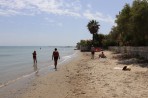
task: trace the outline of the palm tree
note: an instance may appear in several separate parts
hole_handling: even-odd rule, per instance
[[[88,24],[88,26],[87,24],[88,29],[93,36],[92,41],[94,45],[94,35],[97,34],[98,30],[99,30],[99,26],[100,26],[98,22],[95,20],[91,20]]]

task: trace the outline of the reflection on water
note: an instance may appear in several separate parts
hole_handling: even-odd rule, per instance
[[[36,76],[39,76],[38,72],[39,74],[39,71],[36,63],[35,65],[34,63],[33,68],[34,66],[34,71]]]
[[[57,71],[57,68],[55,68],[55,71]]]

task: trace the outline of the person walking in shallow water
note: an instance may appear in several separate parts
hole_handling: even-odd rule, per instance
[[[57,52],[57,48],[56,47],[54,52],[53,50],[52,59],[53,60],[54,58],[54,64],[56,70],[57,68],[57,62],[59,58],[60,60],[60,56],[58,50]]]
[[[34,64],[37,64],[37,57],[36,56],[37,54],[35,50],[33,53],[32,52]]]

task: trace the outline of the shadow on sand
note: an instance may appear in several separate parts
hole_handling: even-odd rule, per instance
[[[116,63],[120,64],[129,65],[133,64],[134,65],[139,65],[140,67],[144,67],[148,68],[148,60],[146,60],[143,58],[137,57],[139,56],[134,56],[126,54],[123,54],[114,52],[111,54],[115,55],[111,58],[116,59],[119,61]]]

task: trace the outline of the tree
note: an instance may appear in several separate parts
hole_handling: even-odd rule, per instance
[[[113,27],[110,33],[112,39],[118,41],[117,43],[120,43],[120,45],[124,45],[141,46],[147,46],[148,44],[148,1],[146,0],[134,0],[132,5],[126,4],[122,10],[119,13],[116,17],[115,23],[116,21],[117,25]]]
[[[117,23],[117,27],[114,27],[113,30],[115,31],[114,33],[115,34],[115,32],[116,32],[116,34],[118,30],[118,41],[119,39],[121,43],[124,43],[121,45],[126,45],[131,39],[131,34],[129,33],[131,33],[130,29],[131,31],[130,26],[131,28],[130,20],[131,14],[130,16],[131,10],[131,6],[130,8],[129,4],[126,4],[122,10],[121,9],[121,13],[120,11],[118,16],[117,14],[117,17],[115,18],[117,18],[115,22]]]
[[[135,0],[133,3],[131,10],[131,19],[132,29],[133,41],[133,45],[139,46],[140,45],[148,45],[146,42],[148,41],[147,37],[148,35],[148,4],[147,0]]]
[[[99,34],[97,33],[93,35],[94,37],[93,36],[94,40],[93,45],[96,47],[102,47],[102,40],[104,39],[104,35],[103,34]]]
[[[99,25],[100,26],[98,22],[96,20],[92,20],[88,23],[87,27],[89,31],[93,36],[92,40],[93,42],[92,43],[94,44],[94,41],[95,33],[96,35],[99,29]]]

